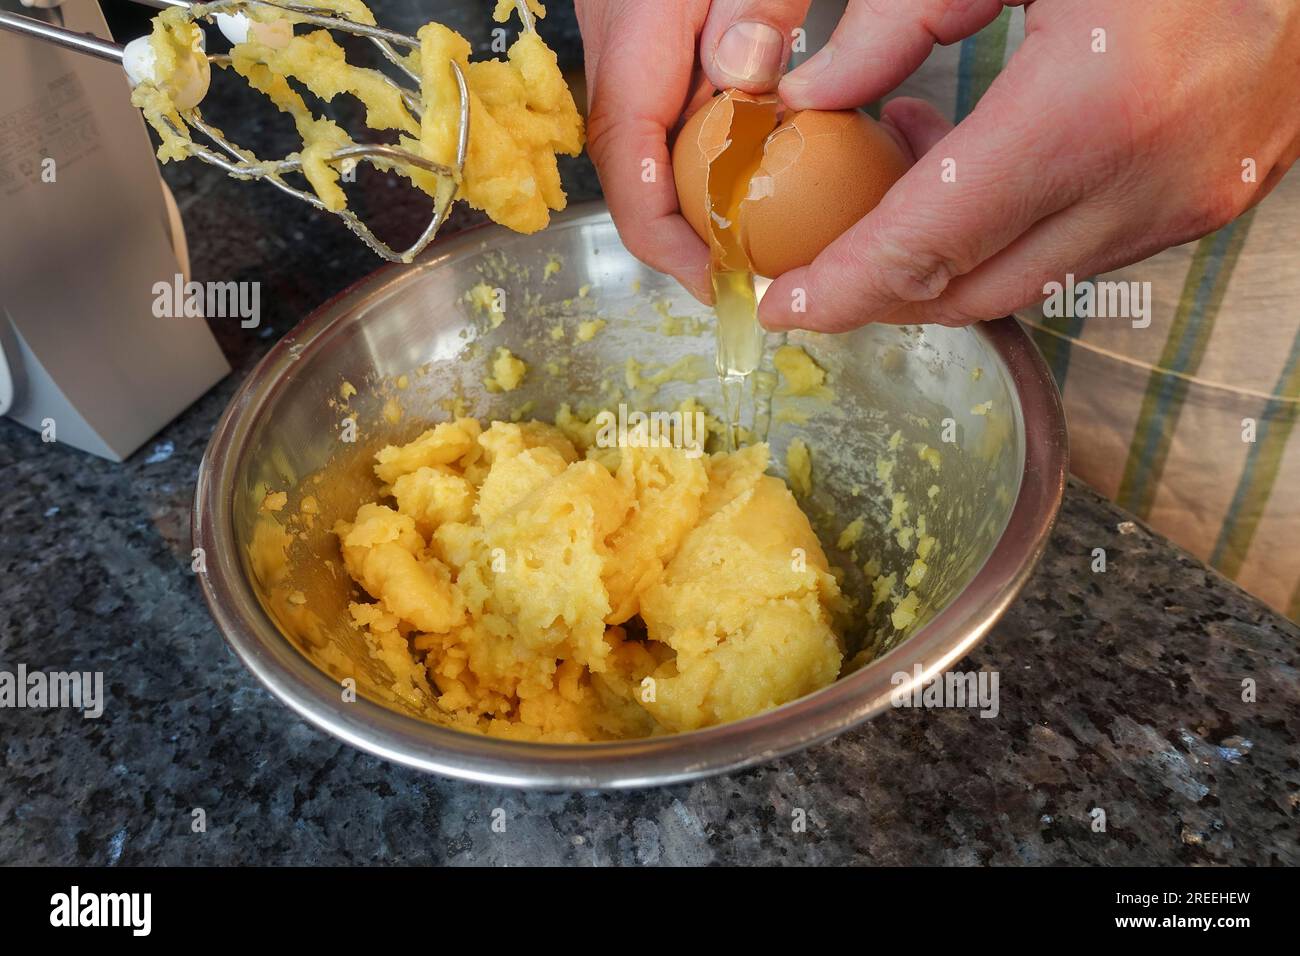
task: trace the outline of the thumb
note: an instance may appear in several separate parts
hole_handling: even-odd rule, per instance
[[[794,29],[805,20],[811,0],[714,0],[701,35],[700,62],[709,81],[718,89],[737,88],[749,93],[763,93],[775,90],[790,55]]]
[[[850,0],[845,13],[826,46],[794,70],[780,84],[781,97],[789,108],[833,110],[857,107],[881,97],[895,88],[921,65],[936,44],[949,45],[974,34],[995,20],[1005,6],[1025,5],[1030,0],[908,0]]]

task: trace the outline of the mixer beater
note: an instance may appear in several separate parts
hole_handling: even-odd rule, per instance
[[[0,11],[0,27],[122,65],[148,118],[165,140],[161,155],[170,149],[173,159],[191,155],[241,180],[264,180],[287,194],[338,217],[377,254],[390,261],[409,263],[431,242],[446,219],[463,180],[470,137],[472,95],[462,66],[452,58],[449,66],[459,101],[428,103],[424,81],[415,67],[422,40],[356,19],[370,14],[362,4],[335,0],[333,6],[278,0],[219,0],[192,4],[182,0],[135,0],[165,12],[160,17],[177,42],[175,62],[159,64],[159,49],[148,36],[120,45],[27,17]],[[208,54],[199,21],[214,23],[233,45],[254,41],[269,48],[283,48],[293,36],[293,25],[299,23],[368,39],[406,82],[402,83],[378,71],[364,70],[366,81],[398,102],[417,125],[429,110],[440,110],[454,145],[454,155],[441,162],[401,145],[354,142],[340,132],[337,146],[313,158],[348,179],[363,161],[382,171],[402,174],[434,196],[433,212],[428,225],[408,248],[397,251],[384,242],[343,202],[323,199],[318,188],[302,189],[285,180],[288,174],[306,174],[304,153],[294,153],[282,159],[264,160],[228,139],[221,130],[206,120],[198,106],[207,93],[211,66],[232,67],[232,54]],[[299,94],[272,73],[255,85],[283,111],[302,121],[306,108]],[[514,0],[524,34],[535,34],[535,22],[529,0]],[[147,108],[151,93],[165,86],[167,93],[161,107]],[[193,141],[194,130],[207,139],[212,146]]]

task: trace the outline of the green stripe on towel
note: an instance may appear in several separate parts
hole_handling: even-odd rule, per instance
[[[1235,577],[1239,573],[1274,487],[1288,443],[1300,414],[1300,408],[1294,400],[1300,397],[1300,334],[1297,334],[1274,391],[1278,398],[1292,401],[1269,401],[1257,422],[1255,442],[1249,446],[1246,462],[1210,560],[1213,566],[1229,577]]]
[[[1222,229],[1202,239],[1198,244],[1176,313],[1157,366],[1150,374],[1117,496],[1117,503],[1143,518],[1148,516],[1160,482],[1188,389],[1187,380],[1167,374],[1167,370],[1195,376],[1203,358],[1234,269],[1253,220],[1253,209]]]

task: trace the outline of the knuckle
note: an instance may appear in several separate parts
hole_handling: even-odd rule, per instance
[[[925,317],[925,321],[950,328],[964,327],[985,320],[984,316],[970,314],[967,310],[956,304],[941,301],[929,309]]]
[[[628,110],[619,98],[608,92],[606,88],[597,90],[594,96],[587,121],[587,149],[591,158],[598,166],[618,160],[617,150],[621,146],[639,143],[642,138],[653,134],[653,125]]]
[[[642,262],[657,268],[660,264],[658,259],[656,246],[645,233],[644,229],[627,222],[625,218],[622,222],[615,222],[622,244],[633,257]]]
[[[1187,204],[1168,219],[1169,227],[1161,232],[1165,239],[1164,246],[1177,245],[1199,239],[1226,227],[1249,208],[1248,197],[1238,195],[1231,188],[1211,187],[1201,192],[1198,199]]]
[[[603,166],[607,158],[610,145],[618,128],[619,121],[611,116],[605,105],[605,99],[598,94],[591,107],[587,125],[587,143],[588,155],[597,167]]]
[[[1245,211],[1247,204],[1245,198],[1233,189],[1218,188],[1209,190],[1198,206],[1194,226],[1203,233],[1214,232],[1228,225]]]
[[[901,302],[922,302],[935,300],[945,292],[953,279],[965,273],[967,267],[958,257],[930,243],[904,245],[896,240],[885,239],[870,245],[854,244],[855,271],[868,275],[875,274],[889,296]]]
[[[844,247],[847,257],[847,267],[880,287],[885,297],[904,303],[927,302],[940,298],[953,280],[970,272],[981,260],[977,240],[968,237],[970,230],[953,221],[954,211],[950,208],[934,211],[928,223],[915,218],[903,223],[893,211],[882,218],[865,217],[851,229]]]
[[[1034,285],[1029,276],[1010,278],[993,276],[980,281],[970,280],[955,283],[942,298],[919,307],[925,322],[950,327],[963,327],[1003,317],[1014,312],[1016,301],[1035,301],[1036,288],[1041,288],[1042,282],[1029,291]]]

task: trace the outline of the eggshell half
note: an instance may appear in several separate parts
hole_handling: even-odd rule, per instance
[[[672,153],[673,174],[682,214],[700,237],[714,248],[719,238],[713,235],[709,186],[709,168],[732,143],[737,103],[770,112],[770,122],[762,133],[763,138],[777,123],[779,103],[774,95],[755,96],[731,89],[716,96],[692,115],[683,126],[674,145]],[[753,144],[754,150],[762,150],[761,140]]]
[[[717,145],[726,141],[732,117],[732,105],[722,97],[716,97],[698,110],[686,121],[678,135],[672,151],[673,174],[682,215],[702,239],[710,242],[709,203],[707,186],[709,161],[721,152]],[[712,146],[706,148],[704,132],[707,128],[707,140]]]
[[[834,240],[875,207],[909,167],[905,156],[890,134],[867,115],[854,111],[808,111],[791,114],[765,141],[763,162],[751,180],[749,196],[740,209],[741,241],[756,274],[773,277],[810,263]]]

